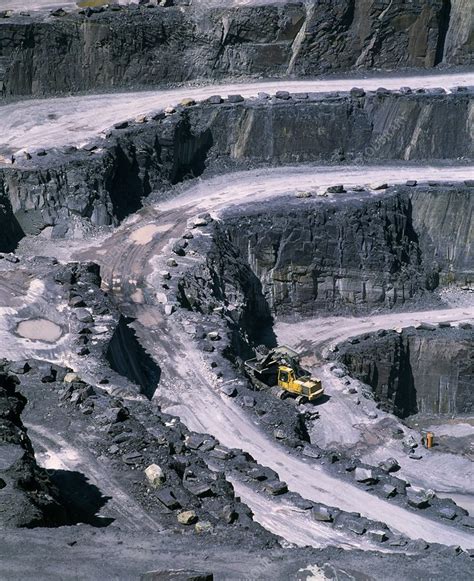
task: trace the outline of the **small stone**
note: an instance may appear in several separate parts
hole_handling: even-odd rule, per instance
[[[474,517],[468,516],[463,516],[460,522],[462,526],[466,526],[465,527],[474,529]]]
[[[164,314],[168,316],[175,312],[175,306],[170,304],[166,304],[164,308]]]
[[[329,193],[344,193],[347,191],[343,188],[345,187],[341,184],[337,185],[335,185],[327,187],[326,192]]]
[[[83,323],[88,323],[93,322],[93,318],[91,314],[87,309],[83,308],[79,308],[75,310],[75,315],[78,321],[82,322]]]
[[[396,495],[397,491],[396,487],[389,484],[385,484],[382,488],[383,494],[386,498],[390,498]]]
[[[177,515],[177,519],[179,523],[185,525],[189,525],[194,524],[197,520],[197,516],[195,512],[196,511],[190,510],[189,511],[185,511],[181,512]]]
[[[114,128],[119,130],[127,128],[129,124],[128,121],[125,121],[121,122],[114,124]]]
[[[164,473],[162,469],[159,465],[155,464],[150,464],[145,470],[145,475],[149,483],[152,487],[157,488],[165,482],[166,478]]]
[[[217,104],[221,104],[223,101],[222,97],[219,95],[213,95],[208,98],[207,101],[210,104],[216,105]]]
[[[203,521],[195,524],[195,529],[196,533],[200,534],[204,533],[208,533],[213,531],[213,526],[211,522],[209,521]]]
[[[357,467],[354,472],[354,477],[357,482],[368,483],[373,483],[378,481],[378,480],[374,475],[371,469],[361,468],[363,467]]]
[[[379,462],[379,467],[383,470],[388,473],[394,472],[400,469],[400,466],[398,462],[395,458],[388,458],[388,459],[380,463]]]
[[[238,517],[238,515],[234,508],[235,507],[231,504],[227,504],[229,505],[225,505],[222,511],[222,516],[225,522],[229,524],[232,524]]]
[[[221,392],[227,396],[230,397],[235,397],[235,396],[237,393],[237,391],[235,387],[231,385],[225,385],[221,387]]]
[[[177,267],[178,265],[178,264],[174,258],[169,258],[166,262],[167,266],[172,267]]]
[[[428,330],[432,331],[436,330],[436,325],[425,322],[421,322],[415,325],[415,329],[420,330]]]
[[[242,402],[244,407],[246,407],[250,408],[254,407],[256,403],[254,398],[251,396],[244,396]]]
[[[185,98],[180,101],[180,105],[184,107],[187,107],[192,106],[196,104],[196,101],[192,98]]]
[[[309,445],[307,445],[303,447],[302,455],[311,458],[318,459],[321,457],[321,453],[315,448]]]
[[[416,491],[408,487],[407,492],[407,500],[409,505],[416,508],[426,508],[429,504],[429,499],[424,491]]]
[[[389,188],[388,187],[388,184],[384,182],[382,183],[376,183],[371,185],[370,188],[375,191],[376,191]]]
[[[278,428],[274,430],[273,435],[276,439],[283,440],[287,438],[287,436],[284,430],[280,428]]]
[[[165,505],[168,509],[173,510],[177,509],[181,506],[174,493],[170,488],[165,488],[159,490],[156,494],[156,496],[161,503]]]
[[[332,512],[330,508],[323,505],[315,505],[312,509],[312,516],[313,520],[320,522],[333,522],[333,516]]]
[[[243,96],[238,94],[234,94],[232,95],[228,95],[227,99],[229,103],[239,103],[244,101],[244,98],[242,97]]]
[[[286,100],[290,99],[290,94],[288,91],[280,90],[282,91],[278,91],[274,94],[277,99]]]
[[[440,516],[448,520],[453,520],[455,519],[457,515],[455,510],[449,507],[442,507],[442,508],[438,510],[439,517]]]
[[[350,91],[350,93],[351,97],[360,98],[360,97],[364,97],[365,95],[366,94],[364,89],[357,87],[353,87]]]
[[[405,185],[409,187],[413,187],[417,186],[417,180],[407,180]]]
[[[372,540],[381,543],[386,541],[388,537],[387,536],[386,532],[382,530],[370,530],[367,532],[367,536]]]
[[[21,375],[29,372],[31,369],[30,365],[25,361],[19,361],[17,362],[13,362],[9,364],[9,371],[14,374],[19,375]]]
[[[267,479],[267,477],[263,468],[259,466],[252,468],[247,472],[248,476],[253,479],[259,481],[263,481]]]
[[[277,480],[274,480],[267,482],[265,486],[265,490],[270,494],[274,496],[280,495],[285,493],[288,491],[287,484],[284,482]]]
[[[211,341],[217,341],[221,339],[221,338],[218,332],[216,331],[212,331],[208,333],[207,336]]]
[[[81,296],[73,296],[69,301],[69,306],[73,308],[77,308],[84,307],[86,306],[84,300]]]
[[[416,452],[412,451],[411,451],[408,456],[410,458],[415,460],[419,460],[422,459],[422,455]]]

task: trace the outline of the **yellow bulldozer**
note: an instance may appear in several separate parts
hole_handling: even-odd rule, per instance
[[[245,369],[253,384],[259,389],[271,389],[281,399],[291,396],[296,398],[297,403],[313,402],[324,394],[324,390],[320,380],[312,377],[307,371],[301,368],[299,353],[286,346],[280,346],[270,349],[260,345],[256,350],[256,357],[244,362]]]

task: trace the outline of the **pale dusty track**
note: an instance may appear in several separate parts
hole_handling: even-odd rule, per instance
[[[0,155],[5,155],[25,149],[30,150],[74,144],[78,145],[83,144],[95,136],[111,127],[114,123],[174,105],[184,98],[191,97],[197,100],[203,100],[214,94],[228,95],[238,93],[245,97],[255,96],[260,92],[274,93],[278,90],[287,90],[293,92],[348,91],[355,85],[368,90],[374,90],[382,86],[388,89],[398,89],[403,86],[409,86],[413,88],[428,88],[441,87],[448,90],[454,86],[463,86],[474,85],[474,72],[459,73],[401,77],[376,75],[365,78],[322,79],[312,80],[290,80],[264,81],[190,87],[168,90],[158,90],[30,100],[11,103],[0,107],[0,124],[1,128]]]

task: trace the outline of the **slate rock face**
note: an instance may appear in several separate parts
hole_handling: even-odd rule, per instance
[[[0,197],[5,199],[5,220],[11,232],[4,245],[7,250],[24,234],[36,234],[46,227],[52,227],[51,237],[66,237],[71,217],[99,226],[115,224],[141,207],[142,198],[193,177],[199,177],[204,171],[242,169],[252,166],[316,162],[359,162],[406,159],[417,160],[474,157],[469,111],[472,106],[472,92],[445,95],[410,94],[368,95],[362,98],[343,96],[302,100],[246,101],[221,107],[207,103],[186,108],[165,117],[113,130],[104,145],[104,151],[92,154],[85,150],[51,151],[48,156],[14,164],[0,170]],[[461,231],[465,239],[470,229],[465,217]],[[440,206],[432,210],[439,216],[443,211]],[[464,208],[468,202],[460,200]]]
[[[395,0],[389,4],[372,0],[326,0],[305,6],[303,2],[264,6],[204,7],[198,3],[164,9],[132,8],[120,10],[87,10],[84,14],[70,13],[67,18],[15,17],[0,20],[0,82],[6,95],[43,95],[68,91],[82,91],[162,83],[174,83],[200,79],[219,79],[231,76],[283,76],[290,73],[302,76],[355,68],[432,67],[437,64],[470,64],[472,58],[471,3],[467,0],[419,0],[407,3],[402,0]]]
[[[38,466],[35,459],[33,449],[25,428],[21,422],[20,415],[26,403],[26,399],[16,391],[16,377],[0,371],[0,528],[9,527],[52,526],[65,523],[67,514],[57,499],[58,493],[52,484],[46,471]]]
[[[474,337],[474,331],[467,329],[439,329],[435,331],[416,330],[412,328],[399,333],[390,332],[382,337],[371,335],[365,340],[353,345],[347,344],[340,346],[339,356],[349,369],[351,373],[372,387],[375,395],[387,411],[393,412],[402,417],[418,412],[433,414],[452,414],[470,413],[474,407],[474,402],[472,390],[474,371],[472,356]]]

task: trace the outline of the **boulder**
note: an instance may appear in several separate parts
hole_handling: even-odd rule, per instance
[[[288,491],[287,484],[284,482],[277,480],[272,480],[268,482],[267,482],[265,486],[265,491],[274,496],[280,495],[285,493]]]
[[[210,521],[204,521],[196,523],[194,528],[197,534],[212,532],[214,527]]]
[[[152,487],[157,488],[162,485],[166,481],[166,477],[162,469],[159,465],[155,464],[150,464],[145,470],[145,475],[149,483]]]
[[[385,542],[388,538],[385,530],[370,530],[367,532],[367,536],[372,540],[380,543]]]
[[[194,524],[197,520],[197,515],[195,511],[193,510],[190,510],[181,512],[177,515],[177,519],[179,523],[185,525],[189,525]]]
[[[230,397],[235,397],[237,393],[237,392],[236,388],[232,385],[226,384],[228,385],[223,385],[221,388],[221,392],[227,396]]]
[[[235,509],[234,505],[230,504],[226,505],[225,505],[222,511],[222,515],[223,519],[227,524],[231,524],[237,520],[238,516],[238,514],[235,510]]]
[[[168,487],[169,488],[164,488],[159,490],[156,495],[159,501],[166,507],[171,510],[177,509],[181,507],[181,505],[177,499],[172,489]]]
[[[75,311],[75,315],[78,321],[82,323],[88,323],[93,322],[93,318],[91,314],[87,309],[83,308],[77,308]]]
[[[312,516],[313,520],[321,522],[332,522],[334,518],[333,515],[332,509],[326,506],[320,504],[313,506],[312,511]]]
[[[390,498],[396,495],[397,491],[396,487],[390,484],[386,484],[382,486],[382,491],[383,495],[387,498]]]
[[[379,463],[379,467],[383,470],[388,473],[394,472],[400,469],[400,466],[398,462],[395,458],[390,457],[384,461]]]
[[[231,94],[233,95],[228,95],[227,99],[229,103],[239,103],[244,101],[244,99],[242,95],[236,94]]]
[[[424,491],[416,491],[411,488],[407,488],[407,496],[408,504],[412,507],[421,509],[429,506],[429,498]]]
[[[357,482],[368,483],[373,483],[378,481],[378,480],[373,473],[371,469],[361,467],[357,467],[354,472],[354,477]]]
[[[327,187],[326,192],[329,193],[345,193],[346,191],[343,185],[341,184],[337,184],[339,185],[335,185]]]
[[[448,520],[453,520],[455,519],[457,515],[456,511],[452,508],[448,507],[443,507],[438,510],[438,515]]]

